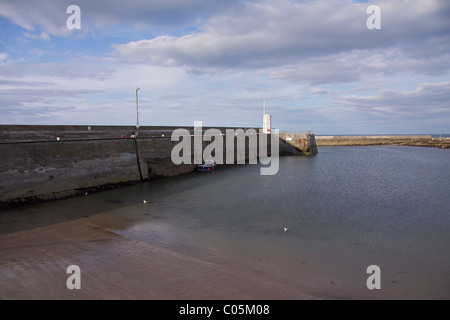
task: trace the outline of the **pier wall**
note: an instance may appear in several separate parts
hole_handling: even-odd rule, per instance
[[[371,136],[315,136],[317,146],[342,146],[375,145],[391,145],[395,144],[402,145],[421,144],[426,144],[434,139],[430,135],[375,135]]]
[[[189,164],[174,165],[171,159],[172,148],[180,142],[171,140],[172,131],[180,127],[139,127],[138,138],[134,138],[137,128],[129,126],[16,126],[0,125],[0,208],[6,208],[25,203],[33,203],[38,201],[59,199],[117,187],[142,181],[192,172],[196,166],[193,161]],[[314,135],[291,136],[291,141],[284,140],[280,134],[280,154],[310,155],[317,151],[315,144]],[[248,161],[249,149],[247,143],[245,157]],[[229,129],[238,128],[217,128],[224,133]],[[189,132],[193,133],[193,127],[185,127]],[[203,142],[204,149],[210,142]],[[234,150],[236,157],[237,147],[236,142]],[[191,150],[193,156],[195,150]]]
[[[318,151],[315,136],[313,133],[281,133],[280,136],[281,151],[286,145],[286,150],[284,151],[286,154],[305,155],[309,156],[318,154]]]

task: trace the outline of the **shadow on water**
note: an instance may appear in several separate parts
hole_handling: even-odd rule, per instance
[[[50,201],[7,210],[0,212],[0,234],[9,234],[32,229],[79,219],[91,219],[96,216],[102,215],[105,217],[109,216],[112,220],[119,215],[123,217],[120,221],[120,229],[124,229],[137,222],[149,220],[152,215],[152,205],[164,201],[167,208],[173,204],[169,199],[187,190],[194,191],[199,188],[206,188],[222,177],[224,172],[231,170],[248,170],[248,166],[220,166],[215,172],[205,173],[194,172],[179,176],[149,181],[119,188],[55,201]]]

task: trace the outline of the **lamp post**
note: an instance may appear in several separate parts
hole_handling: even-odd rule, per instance
[[[137,87],[136,88],[136,116],[137,114],[136,127],[137,131],[136,132],[136,136],[138,136],[139,122],[139,118],[138,101],[138,91],[141,89]]]
[[[136,116],[137,114],[136,127],[137,131],[136,132],[134,141],[135,143],[136,156],[137,164],[139,172],[140,181],[142,182],[143,180],[139,156],[138,145],[137,139],[138,135],[139,123],[139,119],[138,100],[138,91],[141,89],[137,87],[136,88]]]

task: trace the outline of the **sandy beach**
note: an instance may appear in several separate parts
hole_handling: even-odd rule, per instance
[[[15,220],[10,218],[8,224],[3,216],[0,240],[0,299],[317,299],[317,298],[270,275],[252,270],[239,265],[200,259],[146,242],[123,237],[92,221],[88,216],[57,223],[39,221],[40,226],[34,227],[32,223],[18,227]],[[65,272],[69,265],[78,265],[81,270],[81,290],[69,290],[65,284],[70,275]],[[11,232],[4,232],[8,225]]]

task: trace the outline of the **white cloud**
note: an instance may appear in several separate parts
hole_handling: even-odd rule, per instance
[[[38,39],[41,40],[50,41],[50,35],[47,33],[46,32],[42,32],[38,35],[28,32],[24,32],[23,34],[26,38],[34,40]]]
[[[312,85],[327,84],[360,83],[365,81],[378,75],[388,76],[400,73],[412,75],[417,74],[422,75],[435,76],[439,77],[447,74],[450,70],[450,64],[446,63],[450,58],[450,53],[446,53],[438,56],[431,56],[426,59],[412,56],[398,48],[386,48],[388,49],[366,50],[354,50],[342,53],[326,55],[328,56],[307,58],[297,64],[276,66],[271,68],[267,68],[266,72],[272,79],[282,79],[291,82],[307,83]]]
[[[382,10],[383,26],[381,30],[368,30],[366,26],[366,11],[367,3],[349,5],[346,1],[314,1],[298,2],[287,0],[277,1],[248,2],[234,10],[233,14],[214,15],[207,20],[200,31],[182,36],[160,36],[152,39],[135,41],[124,44],[114,45],[118,57],[151,64],[185,66],[195,70],[220,71],[224,69],[281,67],[302,64],[304,60],[344,55],[350,55],[355,52],[374,51],[380,54],[380,63],[384,63],[392,51],[397,51],[409,60],[421,59],[432,47],[443,52],[449,52],[450,24],[443,12],[448,11],[450,6],[442,1],[381,1],[380,6]],[[381,69],[374,61],[370,67]],[[372,53],[371,58],[377,57]]]
[[[11,20],[16,24],[27,30],[29,34],[38,30],[47,35],[56,35],[61,36],[70,34],[65,23],[68,16],[65,12],[66,9],[64,1],[32,1],[20,0],[10,1],[2,0],[0,3],[0,16],[4,17]]]
[[[4,52],[0,52],[0,62],[1,62],[5,60],[9,57],[8,53]]]
[[[87,35],[88,30],[92,32],[99,30],[103,31],[120,26],[126,25],[132,28],[150,29],[150,33],[157,33],[163,31],[173,30],[177,28],[196,25],[200,23],[204,17],[212,13],[226,10],[239,0],[229,0],[225,1],[219,0],[153,0],[149,1],[143,0],[129,0],[125,2],[121,0],[98,0],[94,1],[88,0],[66,1],[44,0],[35,1],[25,0],[0,0],[0,15],[12,21],[29,32],[33,32],[37,29],[50,35],[64,37],[71,36],[72,32],[66,28],[67,18],[71,15],[66,12],[68,6],[74,4],[80,7],[81,13],[82,31]]]
[[[443,115],[447,118],[450,118],[450,81],[437,83],[424,83],[420,84],[413,90],[407,91],[385,90],[380,91],[373,95],[369,96],[342,96],[337,99],[336,102],[345,106],[354,107],[363,112],[371,112],[385,115],[391,117],[396,117],[405,119],[405,117],[421,119],[425,116],[434,116],[439,117]]]

